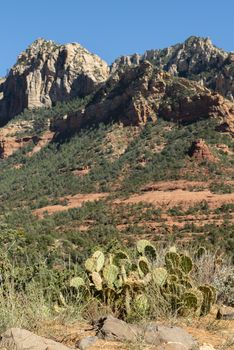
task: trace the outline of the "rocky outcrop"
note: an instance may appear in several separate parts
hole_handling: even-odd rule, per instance
[[[175,77],[169,73],[156,69],[149,61],[144,61],[133,68],[129,68],[120,74],[111,76],[104,86],[98,90],[91,101],[86,107],[84,111],[69,115],[55,121],[51,127],[53,131],[59,132],[69,130],[76,131],[86,126],[103,122],[117,121],[127,125],[136,125],[145,124],[148,120],[155,121],[160,117],[173,121],[186,122],[192,122],[204,118],[219,118],[222,122],[227,121],[228,124],[234,116],[234,104],[226,100],[220,95],[211,91],[197,83],[184,78]]]
[[[6,79],[4,78],[0,78],[0,104],[3,97],[3,91],[4,83]]]
[[[213,162],[217,161],[217,160],[212,153],[205,141],[201,139],[198,139],[193,142],[189,151],[189,156],[194,159],[198,161],[206,161]]]
[[[77,130],[86,125],[115,120],[120,121],[125,125],[138,125],[149,120],[156,120],[158,115],[171,120],[190,122],[201,118],[217,116],[222,117],[221,131],[233,132],[233,101],[229,104],[221,95],[226,96],[229,100],[233,100],[234,90],[234,54],[226,52],[215,47],[208,38],[191,37],[184,42],[162,50],[151,50],[142,55],[123,56],[114,62],[110,69],[104,61],[89,52],[78,44],[58,45],[51,41],[37,40],[24,52],[20,55],[16,64],[10,71],[6,79],[0,79],[0,126],[26,108],[49,107],[59,101],[65,101],[75,97],[83,97],[94,92],[94,97],[83,112],[78,112],[54,123],[61,128],[73,128]]]
[[[80,45],[75,43],[64,45],[58,45],[51,41],[47,41],[42,39],[38,39],[24,52],[20,55],[17,62],[10,71],[5,81],[0,84],[0,94],[2,94],[2,98],[0,102],[0,123],[3,124],[7,121],[27,108],[30,109],[42,107],[49,107],[53,104],[59,101],[64,101],[76,97],[83,97],[94,91],[100,83],[104,82],[107,78],[109,73],[109,69],[107,64],[97,56],[90,53]]]
[[[156,120],[156,115],[159,98],[164,89],[164,83],[160,76],[167,73],[155,72],[153,66],[147,62],[143,62],[141,65],[133,69],[126,70],[117,81],[113,76],[106,83],[94,96],[90,103],[86,106],[85,110],[77,113],[66,116],[53,122],[51,129],[59,132],[67,130],[77,130],[88,125],[97,124],[101,122],[107,123],[113,121],[118,121],[126,125],[139,125],[140,123],[144,123],[148,120]],[[153,78],[156,83],[150,86],[150,82]]]
[[[228,53],[214,46],[210,39],[191,36],[184,43],[175,45],[161,50],[151,50],[147,51],[142,55],[123,56],[116,60],[111,67],[112,74],[116,74],[118,71],[122,72],[126,67],[138,65],[141,62],[147,60],[157,67],[170,73],[176,76],[184,77],[189,79],[198,81],[201,84],[215,91],[232,100],[234,99],[234,53]]]
[[[39,151],[44,147],[50,142],[52,141],[54,135],[50,130],[46,130],[40,135],[36,134],[34,129],[33,122],[27,121],[22,121],[12,122],[8,124],[4,127],[0,129],[0,159],[6,159],[18,150],[26,146],[31,145],[32,149],[29,153],[28,151],[28,156],[31,156]]]

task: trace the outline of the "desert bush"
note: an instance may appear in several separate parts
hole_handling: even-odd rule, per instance
[[[207,250],[203,248],[205,253],[194,259],[197,266],[196,275],[197,281],[202,284],[210,284],[214,285],[217,291],[217,302],[222,304],[234,306],[234,266],[230,258],[224,256],[224,255],[217,252],[212,252]]]

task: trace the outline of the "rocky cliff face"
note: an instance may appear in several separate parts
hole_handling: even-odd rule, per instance
[[[2,100],[3,96],[3,85],[4,87],[5,78],[0,78],[0,102]]]
[[[222,129],[233,132],[234,63],[234,55],[226,52],[215,47],[210,40],[196,37],[191,37],[182,44],[178,44],[163,50],[154,50],[148,51],[143,55],[124,56],[114,62],[110,69],[99,57],[90,53],[78,44],[58,45],[51,41],[37,40],[24,52],[20,55],[16,64],[11,70],[6,79],[0,79],[0,125],[5,123],[26,108],[30,109],[42,107],[49,107],[59,101],[65,101],[75,97],[83,97],[94,92],[94,96],[84,111],[76,113],[54,123],[52,127],[59,128],[73,128],[77,130],[86,125],[113,120],[121,121],[125,125],[138,125],[150,119],[155,121],[158,116],[171,120],[182,121],[191,121],[206,117],[220,116],[223,120]]]
[[[27,50],[20,55],[17,62],[10,71],[5,81],[0,82],[0,116],[1,124],[20,113],[26,108],[31,109],[41,107],[49,107],[54,103],[76,97],[82,97],[89,94],[95,90],[99,84],[103,82],[107,79],[109,72],[109,68],[107,64],[97,56],[92,54],[78,44],[58,45],[51,41],[47,41],[40,39],[34,42]]]
[[[170,73],[159,70],[146,60],[135,67],[126,69],[123,73],[118,73],[118,80],[115,75],[111,76],[104,86],[98,90],[91,101],[83,111],[70,115],[53,123],[52,130],[57,131],[73,130],[78,130],[85,126],[103,122],[118,121],[126,125],[137,125],[144,124],[149,120],[156,121],[158,116],[171,121],[192,122],[204,118],[218,118],[222,123],[226,122],[229,126],[231,120],[234,120],[234,104],[218,94],[213,92],[196,82],[183,78],[176,77]]]
[[[150,61],[153,65],[174,75],[198,81],[203,85],[215,91],[232,100],[234,100],[234,53],[228,53],[214,46],[209,38],[189,37],[184,43],[175,45],[162,50],[151,50],[147,51],[142,55],[123,56],[116,60],[111,67],[112,74],[116,74],[116,72],[124,70],[126,66],[135,66],[145,60]]]

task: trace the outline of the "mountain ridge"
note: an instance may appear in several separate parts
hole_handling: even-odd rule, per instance
[[[233,54],[220,49],[213,45],[210,39],[191,36],[184,43],[174,45],[164,49],[146,51],[143,55],[122,56],[109,66],[96,55],[92,54],[78,43],[59,45],[53,42],[41,38],[34,41],[25,51],[20,54],[16,63],[9,72],[8,76],[0,80],[0,121],[2,125],[18,114],[22,113],[24,109],[33,109],[43,107],[50,107],[60,101],[66,101],[76,97],[84,97],[96,91],[111,79],[118,80],[120,75],[129,67],[138,67],[143,61],[148,61],[155,67],[172,75],[196,81],[201,85],[219,93],[233,102],[234,84],[234,59]]]

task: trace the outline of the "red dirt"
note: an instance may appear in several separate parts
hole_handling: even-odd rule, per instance
[[[60,199],[68,202],[67,203],[66,205],[59,204],[57,205],[49,205],[35,210],[32,212],[40,218],[43,218],[45,214],[50,215],[54,214],[54,213],[62,211],[66,211],[72,208],[81,207],[83,203],[88,202],[92,202],[107,197],[108,193],[92,193],[88,194],[77,194],[73,196],[67,196]]]
[[[121,203],[126,204],[136,204],[142,202],[150,203],[158,207],[170,208],[181,205],[184,210],[200,202],[206,201],[211,209],[219,208],[223,204],[234,203],[234,193],[222,194],[214,194],[207,190],[199,191],[195,192],[191,192],[187,190],[182,190],[178,189],[173,191],[152,191],[143,193],[138,195],[134,195],[127,199],[122,201],[117,199],[115,202],[117,204]]]
[[[152,183],[147,185],[143,187],[142,188],[141,190],[145,192],[152,191],[172,191],[177,189],[186,190],[195,190],[200,188],[204,189],[209,187],[209,183],[208,182],[200,181],[196,181],[178,180],[170,181],[160,181],[156,183]]]

